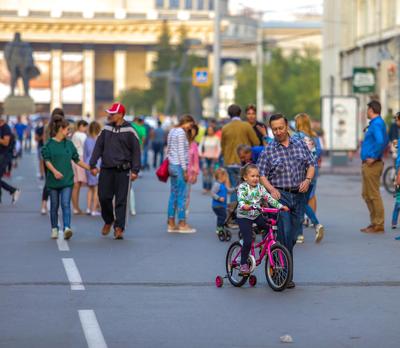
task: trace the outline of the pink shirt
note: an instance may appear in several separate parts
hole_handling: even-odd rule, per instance
[[[189,147],[189,154],[188,175],[188,183],[193,184],[196,182],[198,174],[199,174],[200,170],[199,164],[199,160],[198,147],[196,142],[192,142]]]

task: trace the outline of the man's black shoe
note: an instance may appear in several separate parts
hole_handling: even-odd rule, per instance
[[[290,281],[287,286],[287,289],[291,289],[295,288],[295,283],[292,281]]]

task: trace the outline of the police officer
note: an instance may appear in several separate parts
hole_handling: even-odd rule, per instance
[[[96,167],[98,161],[101,157],[101,166],[99,179],[98,192],[101,209],[102,217],[105,223],[102,229],[102,235],[108,235],[114,223],[114,235],[115,239],[123,239],[123,234],[125,226],[127,198],[129,189],[129,180],[133,181],[137,178],[141,164],[140,146],[137,134],[131,125],[124,120],[125,108],[121,103],[115,103],[107,110],[109,123],[104,128],[97,140],[89,163],[91,168],[91,173],[96,176],[99,170]],[[113,200],[115,196],[115,214],[114,216]]]

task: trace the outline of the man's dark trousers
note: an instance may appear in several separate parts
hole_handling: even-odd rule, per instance
[[[2,180],[2,178],[5,173],[10,160],[8,155],[6,154],[0,154],[0,203],[1,201],[1,190],[4,189],[10,193],[11,194],[13,194],[16,190],[16,189]]]
[[[126,218],[127,200],[130,178],[130,170],[119,170],[115,168],[101,168],[99,178],[98,192],[101,209],[102,218],[106,224],[112,224],[114,221],[114,228],[118,227],[124,230]],[[115,195],[115,216],[114,218],[113,199]]]

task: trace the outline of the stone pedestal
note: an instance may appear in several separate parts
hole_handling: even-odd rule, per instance
[[[33,99],[29,96],[12,96],[10,95],[5,99],[4,104],[4,114],[7,115],[14,115],[31,114],[35,112],[35,105]]]

